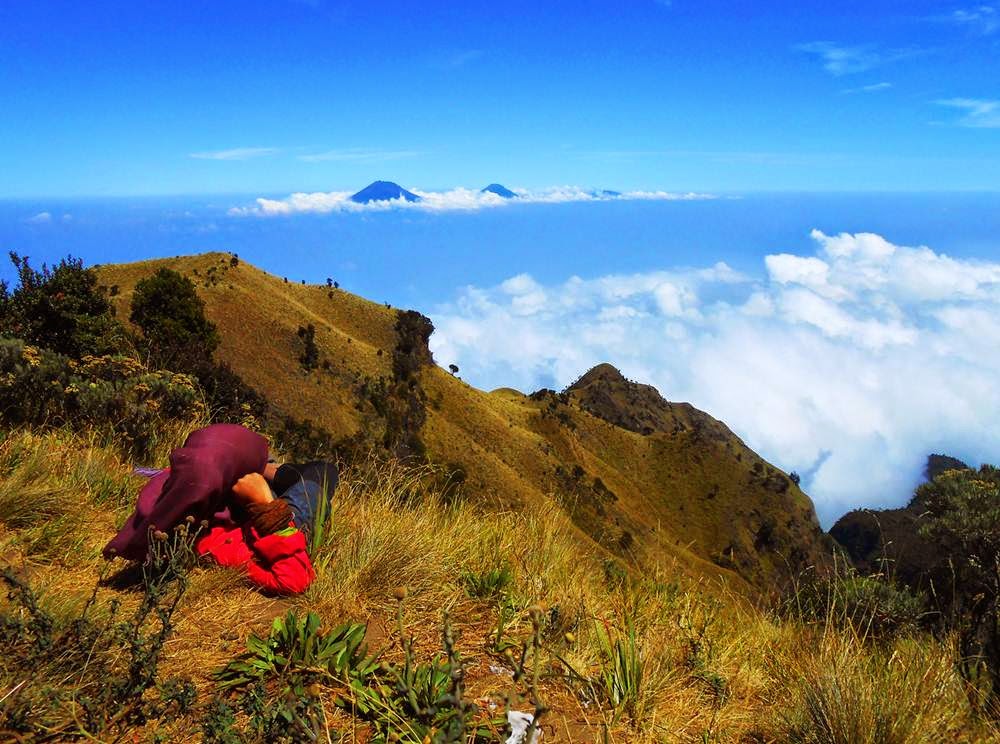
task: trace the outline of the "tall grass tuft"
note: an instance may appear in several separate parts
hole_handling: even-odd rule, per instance
[[[100,530],[106,525],[108,511],[119,511],[129,508],[134,497],[134,482],[126,466],[107,450],[101,448],[96,435],[72,436],[59,429],[37,434],[25,429],[0,433],[0,523],[11,531],[6,537],[26,554],[50,560],[77,561],[90,557],[94,550],[80,550],[103,537]]]
[[[826,633],[815,653],[799,653],[779,678],[785,681],[791,704],[780,715],[785,741],[802,744],[920,744],[960,740],[960,712],[964,707],[962,689],[948,655],[929,642],[900,641],[889,648],[869,649],[858,637],[843,633]]]

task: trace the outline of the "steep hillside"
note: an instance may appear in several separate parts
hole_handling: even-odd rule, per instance
[[[205,303],[207,316],[218,325],[222,341],[218,354],[281,412],[317,423],[339,440],[371,441],[403,454],[415,454],[451,468],[467,496],[492,508],[541,512],[554,500],[568,515],[584,540],[593,540],[608,558],[638,565],[673,564],[695,575],[738,576],[764,589],[822,558],[828,547],[808,498],[781,472],[753,453],[722,423],[686,404],[667,403],[653,388],[628,382],[608,364],[595,368],[564,393],[543,390],[526,396],[508,389],[487,393],[474,388],[432,363],[425,342],[432,328],[423,316],[372,303],[337,288],[303,284],[267,274],[223,253],[100,267],[101,281],[117,287],[118,312],[125,318],[134,283],[165,265],[193,278]],[[298,361],[304,345],[297,329],[312,324],[320,354],[320,366],[308,373]]]

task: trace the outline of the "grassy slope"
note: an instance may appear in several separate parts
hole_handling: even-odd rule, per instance
[[[770,468],[723,425],[689,407],[675,407],[688,426],[677,432],[661,431],[646,437],[599,419],[575,405],[558,405],[563,421],[545,413],[547,404],[508,389],[492,393],[476,390],[437,366],[423,369],[420,380],[428,398],[427,419],[421,433],[432,461],[459,465],[467,473],[466,494],[503,508],[543,510],[554,496],[573,514],[577,527],[612,555],[648,566],[678,564],[693,575],[739,576],[763,588],[801,566],[822,559],[824,544],[809,500],[793,485],[784,493],[774,493],[752,469],[756,463]],[[218,355],[282,410],[297,417],[311,419],[339,437],[352,434],[366,424],[355,406],[358,379],[390,375],[396,311],[336,289],[285,282],[242,262],[231,268],[228,255],[219,253],[100,267],[101,282],[120,287],[116,303],[124,318],[135,282],[166,265],[194,279],[223,340]],[[296,329],[310,322],[316,327],[316,342],[331,368],[306,375],[296,362],[302,347]],[[598,477],[617,498],[610,503],[593,506],[589,489],[570,488],[555,475],[558,466],[569,471],[582,466],[586,486]],[[765,521],[772,540],[765,547],[758,538]],[[215,282],[206,281],[214,266]]]
[[[421,659],[438,651],[441,610],[448,609],[460,635],[459,647],[468,664],[468,690],[478,701],[501,700],[510,687],[501,656],[489,653],[489,636],[496,631],[497,603],[469,598],[462,587],[463,571],[483,572],[507,564],[513,571],[508,639],[523,639],[531,628],[525,608],[538,601],[559,611],[545,642],[542,697],[552,710],[544,722],[545,742],[855,742],[865,744],[994,741],[971,713],[955,670],[952,645],[925,637],[892,641],[883,646],[865,643],[852,633],[782,620],[705,589],[705,583],[688,581],[672,572],[651,571],[633,582],[605,582],[599,550],[581,540],[561,510],[552,506],[541,512],[489,514],[471,504],[443,505],[432,492],[406,504],[398,499],[412,476],[398,465],[362,463],[345,473],[333,505],[334,527],[316,557],[321,568],[315,585],[303,596],[279,600],[264,598],[234,572],[212,567],[197,568],[177,618],[177,630],[164,649],[163,673],[192,675],[204,704],[212,692],[210,672],[239,652],[247,633],[263,631],[290,607],[319,612],[328,627],[347,620],[367,621],[371,646],[399,659],[392,631],[395,586],[409,586],[405,617],[406,632],[415,634]],[[42,434],[0,431],[0,552],[44,592],[45,605],[66,622],[90,592],[108,526],[126,516],[139,480],[128,474],[131,464],[90,438],[65,432]],[[617,718],[606,707],[585,703],[587,685],[566,675],[566,662],[585,678],[598,679],[611,667],[599,650],[597,626],[619,636],[629,624],[635,628],[642,681],[633,714]],[[99,591],[97,614],[117,599],[128,609],[137,601],[135,592],[108,585]],[[171,741],[197,741],[197,706],[192,720],[156,732]],[[334,714],[332,722],[349,742],[365,742],[364,726]],[[0,696],[25,681],[25,670],[0,665]],[[79,670],[57,669],[45,672],[31,684],[46,685]],[[127,740],[147,741],[158,727],[153,723]],[[325,690],[327,712],[334,691]]]

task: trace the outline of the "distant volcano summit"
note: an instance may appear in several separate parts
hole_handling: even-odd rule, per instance
[[[491,193],[506,199],[517,198],[518,195],[514,192],[502,185],[497,183],[492,183],[482,189],[481,188],[481,193]]]
[[[408,202],[420,201],[421,197],[403,188],[394,182],[384,181],[375,181],[350,197],[351,201],[361,204],[367,204],[373,202],[403,199]]]

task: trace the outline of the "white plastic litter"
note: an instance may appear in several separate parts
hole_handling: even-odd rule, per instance
[[[527,739],[527,731],[533,720],[532,714],[516,711],[508,711],[507,716],[508,723],[511,728],[511,736],[506,740],[506,744],[539,744],[541,737],[541,729],[534,729],[529,742]]]

